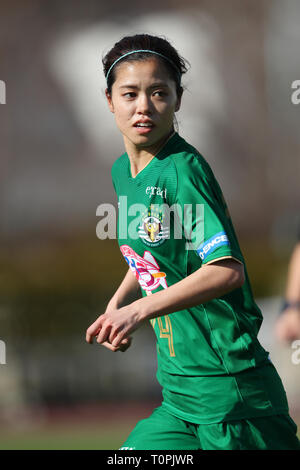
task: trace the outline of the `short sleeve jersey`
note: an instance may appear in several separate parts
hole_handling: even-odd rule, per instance
[[[121,252],[140,285],[143,296],[152,295],[175,284],[204,265],[228,258],[244,264],[246,279],[243,286],[221,297],[196,306],[152,319],[151,323],[156,334],[158,366],[157,377],[163,389],[163,404],[175,415],[194,423],[208,423],[237,418],[273,414],[286,409],[285,393],[274,393],[274,381],[280,380],[257,336],[262,320],[262,315],[253,297],[244,261],[229,213],[221,190],[208,163],[199,152],[175,132],[155,157],[133,178],[127,152],[118,158],[112,166],[112,182],[118,197],[118,240]]]

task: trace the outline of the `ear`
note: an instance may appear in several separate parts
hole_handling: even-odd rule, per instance
[[[114,108],[111,95],[108,91],[108,90],[106,87],[105,93],[108,105],[109,108],[112,113],[114,113]]]
[[[179,111],[181,104],[181,98],[177,100],[176,107],[175,108],[175,112]]]

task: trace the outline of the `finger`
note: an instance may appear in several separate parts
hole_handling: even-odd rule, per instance
[[[110,332],[109,338],[109,342],[112,344],[114,340],[115,337],[119,334],[121,330],[120,331],[120,327],[112,327],[111,331]]]
[[[127,337],[125,338],[124,338],[120,341],[119,348],[123,347],[127,347],[131,344],[132,338],[133,337]]]
[[[120,346],[121,341],[124,339],[125,339],[126,333],[125,329],[116,335],[111,344],[116,347]]]
[[[128,338],[124,338],[121,342],[120,344],[124,345],[125,347],[130,340],[131,342],[131,338],[129,336]],[[102,344],[107,343],[105,344],[110,344],[111,346],[111,342],[110,340],[108,341],[101,341],[101,336],[100,339],[98,334],[97,341],[98,342]],[[113,350],[117,350],[116,349],[113,345]],[[102,331],[102,335],[104,334]]]
[[[103,343],[104,341],[108,341],[109,336],[111,328],[111,326],[107,324],[106,325],[104,324],[101,329],[97,337],[97,342],[99,343]]]
[[[116,352],[119,348],[112,346],[109,342],[105,341],[102,343],[101,343],[103,346],[110,350],[114,352]]]
[[[131,342],[132,338],[133,337],[126,337],[125,339],[124,337],[120,343],[122,344],[126,344],[130,342]]]
[[[120,347],[116,347],[112,346],[109,342],[105,341],[102,343],[100,344],[102,345],[108,349],[114,352],[115,352],[119,351],[124,352],[128,349],[131,344],[131,340],[125,342],[120,345]],[[125,339],[127,340],[127,338]]]
[[[87,343],[93,344],[93,337],[94,337],[95,335],[96,337],[100,330],[100,328],[99,328],[96,330],[89,328],[88,328],[86,332],[85,338]]]
[[[91,325],[90,325],[86,332],[86,340],[88,343],[92,343],[93,341],[93,337],[97,335],[99,332],[100,331],[103,319],[100,317]]]

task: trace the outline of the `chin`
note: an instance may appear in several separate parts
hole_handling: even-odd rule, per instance
[[[146,145],[153,145],[158,140],[157,137],[149,135],[140,135],[136,136],[136,135],[130,139],[132,143],[138,146],[141,145],[145,144]]]

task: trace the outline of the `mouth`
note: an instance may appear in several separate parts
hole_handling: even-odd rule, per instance
[[[139,121],[135,123],[134,126],[139,134],[145,134],[151,132],[151,131],[154,127],[154,125],[152,122],[148,121]]]

